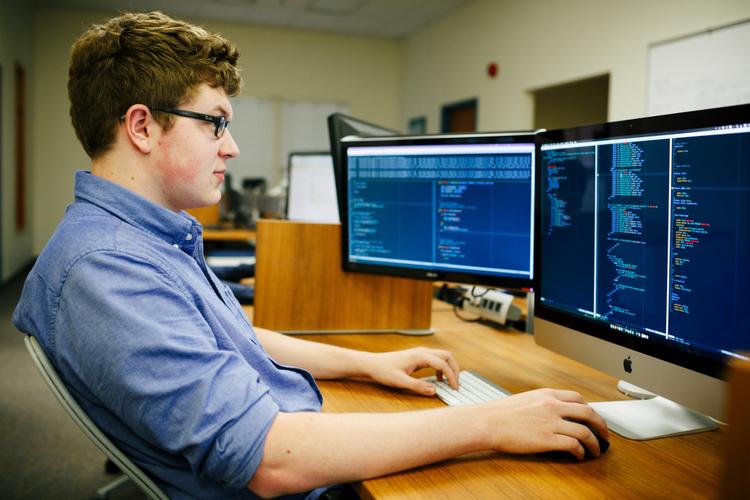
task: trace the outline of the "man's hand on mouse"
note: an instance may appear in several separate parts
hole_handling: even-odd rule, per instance
[[[569,452],[581,461],[585,458],[587,448],[591,456],[598,457],[601,453],[599,442],[594,432],[604,441],[609,441],[609,435],[605,421],[591,407],[587,405],[581,395],[572,391],[548,389],[540,389],[519,394],[483,405],[487,412],[488,436],[493,440],[490,444],[492,449],[512,453],[537,453],[549,451]]]

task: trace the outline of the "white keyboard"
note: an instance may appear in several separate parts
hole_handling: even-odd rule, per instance
[[[459,375],[459,390],[457,391],[452,389],[445,378],[441,381],[437,380],[436,376],[425,377],[424,379],[433,383],[436,387],[436,394],[439,399],[449,406],[459,406],[464,405],[479,404],[494,400],[501,399],[512,394],[510,392],[488,381],[482,377],[470,371],[461,371]]]

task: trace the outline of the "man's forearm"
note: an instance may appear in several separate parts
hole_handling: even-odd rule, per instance
[[[416,412],[380,414],[279,413],[266,436],[263,459],[248,487],[257,494],[267,496],[307,491],[317,487],[379,476],[458,456],[470,452],[490,449],[512,453],[533,453],[554,450],[568,452],[583,460],[587,448],[594,457],[600,455],[600,446],[593,430],[604,440],[609,439],[606,423],[583,399],[580,394],[571,391],[540,389],[519,394],[481,405],[443,408]]]
[[[281,363],[302,368],[308,371],[317,379],[334,379],[350,377],[367,376],[368,372],[367,366],[370,353],[338,347],[291,337],[272,331],[256,327],[255,332],[263,347],[274,359]]]
[[[285,493],[306,491],[317,487],[379,476],[488,448],[487,437],[489,433],[483,427],[484,418],[477,418],[477,414],[484,410],[480,406],[387,414],[335,414],[305,413],[279,414],[267,437],[263,460],[249,486],[255,493],[264,496],[275,496]]]

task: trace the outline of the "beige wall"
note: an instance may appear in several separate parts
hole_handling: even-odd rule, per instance
[[[646,108],[647,55],[648,44],[750,17],[750,3],[746,0],[565,0],[530,0],[524,1],[478,0],[401,42],[309,31],[276,29],[214,21],[198,21],[210,29],[220,31],[240,46],[246,94],[293,99],[316,99],[348,102],[354,115],[387,126],[403,129],[409,117],[427,115],[429,131],[438,131],[440,105],[479,96],[479,128],[485,131],[531,127],[533,114],[530,90],[606,73],[611,75],[609,120],[644,115]],[[4,6],[11,1],[3,1],[0,13],[0,58],[5,73],[3,94],[2,211],[3,279],[41,250],[71,198],[73,171],[89,165],[70,128],[65,84],[68,49],[75,37],[89,24],[107,18],[110,13],[36,8],[32,22],[29,8]],[[29,178],[33,234],[13,235],[11,129],[11,97],[8,73],[14,59],[34,61],[28,72],[30,87]],[[500,63],[500,75],[495,79],[486,78],[485,67],[490,60]]]
[[[31,159],[33,155],[30,138],[32,119],[30,107],[32,90],[30,84],[34,76],[32,70],[32,37],[27,27],[31,25],[32,13],[31,7],[25,2],[15,2],[0,0],[0,67],[2,71],[0,102],[0,164],[2,171],[0,182],[0,242],[2,259],[0,263],[0,279],[4,280],[17,272],[28,262],[32,252],[32,221],[33,204],[30,198],[31,192]],[[15,145],[16,141],[15,122],[15,81],[14,68],[16,63],[20,63],[25,70],[27,84],[26,95],[27,128],[26,141],[26,228],[20,232],[15,229]]]
[[[408,38],[405,43],[404,63],[403,122],[414,116],[427,115],[428,132],[439,131],[440,108],[443,104],[478,96],[479,102],[478,127],[482,130],[505,130],[531,127],[533,116],[531,90],[598,75],[610,73],[609,121],[645,115],[647,103],[647,54],[649,44],[750,18],[750,0],[531,0],[521,1],[499,0],[477,0],[454,14]],[[485,68],[490,61],[496,61],[502,70],[496,79],[487,78]]]
[[[278,29],[204,20],[194,20],[208,29],[221,32],[238,45],[244,81],[243,94],[280,98],[345,102],[349,104],[352,114],[389,126],[397,126],[400,120],[402,51],[400,42],[372,37],[347,36],[308,31]],[[76,139],[69,120],[66,84],[69,47],[86,26],[110,17],[112,13],[38,8],[35,12],[33,27],[35,77],[33,90],[35,125],[32,134],[32,142],[35,153],[33,171],[34,226],[33,253],[40,252],[62,215],[66,205],[72,201],[72,181],[75,170],[88,168],[89,161]]]

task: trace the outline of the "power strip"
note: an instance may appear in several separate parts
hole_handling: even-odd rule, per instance
[[[472,288],[468,288],[462,287],[465,291],[462,309],[479,316],[484,319],[503,325],[510,321],[518,321],[521,316],[521,310],[511,302],[514,300],[512,295],[496,290],[475,286],[472,293]]]

